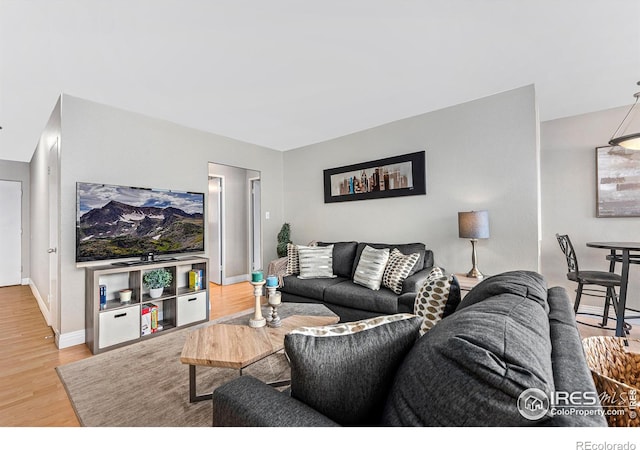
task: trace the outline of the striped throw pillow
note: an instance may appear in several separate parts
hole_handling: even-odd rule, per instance
[[[354,283],[364,286],[372,290],[379,290],[381,285],[383,276],[389,257],[389,249],[375,249],[367,245],[362,252],[353,279]]]
[[[333,274],[333,245],[325,247],[309,246],[298,246],[298,253],[300,273],[297,277],[301,279],[322,278],[334,278],[337,276]]]

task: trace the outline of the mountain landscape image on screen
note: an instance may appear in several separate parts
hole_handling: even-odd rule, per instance
[[[149,253],[162,254],[204,251],[203,194],[183,193],[135,188],[78,183],[77,261],[85,261],[131,257],[144,255]]]

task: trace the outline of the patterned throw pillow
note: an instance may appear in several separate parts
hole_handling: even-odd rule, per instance
[[[430,271],[427,277],[427,281],[429,281],[435,278],[444,276],[444,272],[440,267],[434,266]]]
[[[294,330],[287,334],[284,341],[285,350],[291,366],[291,396],[305,403],[341,425],[370,426],[379,423],[396,372],[402,361],[414,345],[419,335],[420,318],[410,314],[397,314],[354,322],[318,327],[311,327]]]
[[[298,247],[291,243],[287,243],[287,262],[286,275],[296,274],[300,273]]]
[[[452,302],[449,306],[453,306],[454,311],[460,301],[460,291],[457,279],[452,275],[450,279],[447,275],[438,276],[436,272],[435,274],[429,276],[417,294],[414,305],[414,313],[424,319],[420,331],[421,336],[435,326],[445,315],[445,309],[452,309],[447,307],[447,303]]]
[[[333,257],[333,245],[325,247],[311,246],[298,246],[300,274],[297,277],[301,279],[324,278],[334,278],[332,261]]]
[[[382,282],[382,278],[389,258],[389,249],[375,249],[367,245],[362,251],[353,279],[354,283],[364,286],[372,290],[379,290]]]
[[[397,294],[402,294],[403,282],[408,276],[411,270],[415,265],[419,258],[419,253],[413,253],[409,255],[405,255],[395,248],[391,252],[383,276],[383,285],[387,287]]]
[[[333,325],[329,325],[312,327],[300,327],[293,330],[288,334],[301,334],[309,336],[342,336],[356,333],[400,320],[409,319],[415,315],[404,313],[399,314],[382,316],[351,322],[341,323]]]

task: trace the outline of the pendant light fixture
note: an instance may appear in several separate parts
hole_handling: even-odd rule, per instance
[[[640,96],[640,92],[634,93],[635,102],[614,133],[609,142],[610,145],[615,146],[620,146],[627,149],[634,150],[640,150],[640,106],[639,102]],[[640,82],[636,83],[640,86]]]

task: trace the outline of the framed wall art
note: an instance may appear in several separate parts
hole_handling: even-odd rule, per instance
[[[618,146],[605,146],[596,148],[596,193],[597,217],[640,217],[640,152],[626,149]]]
[[[422,195],[426,194],[425,161],[425,151],[421,151],[372,161],[324,170],[324,197],[325,203],[329,203],[360,200],[403,196]]]

